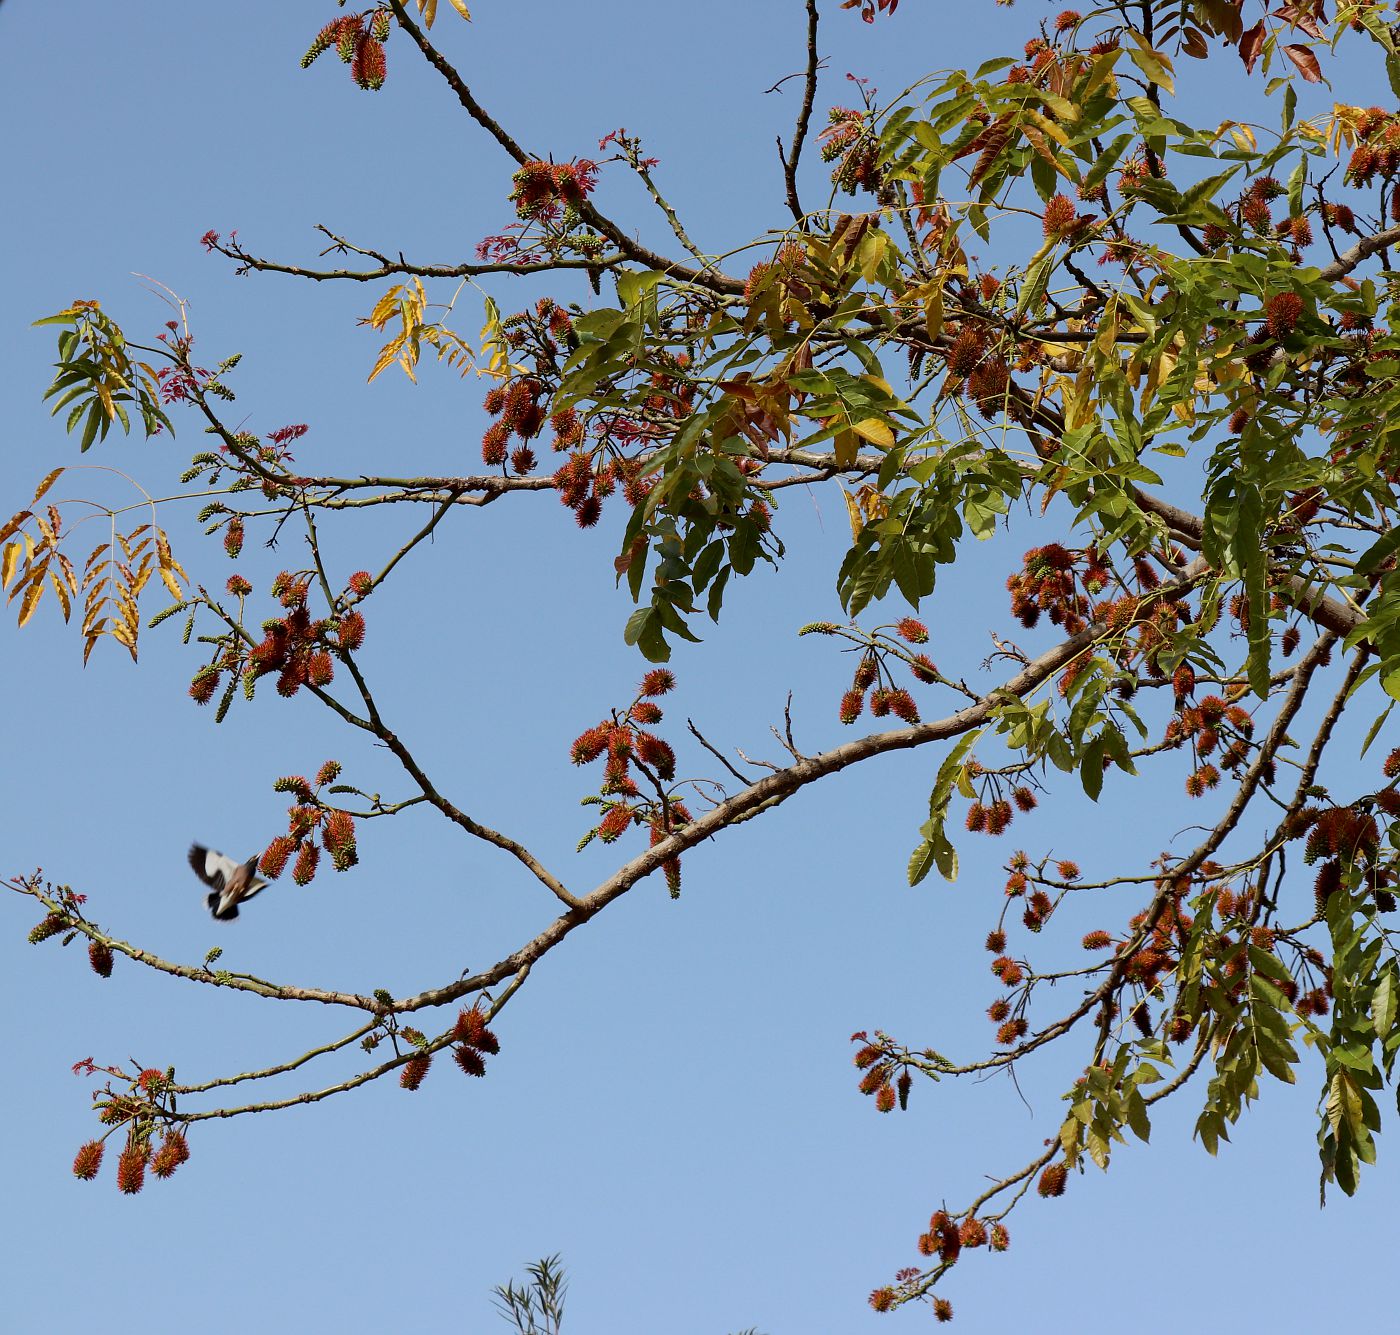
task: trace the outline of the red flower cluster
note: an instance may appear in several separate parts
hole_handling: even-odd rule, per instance
[[[1294,332],[1304,311],[1304,303],[1296,292],[1288,291],[1274,295],[1266,304],[1264,310],[1267,331],[1272,338],[1281,339]]]
[[[1061,1162],[1048,1165],[1041,1174],[1037,1187],[1039,1195],[1045,1198],[1051,1198],[1063,1196],[1067,1183],[1068,1170],[1065,1164]]]
[[[852,1058],[856,1067],[865,1072],[857,1086],[863,1095],[874,1097],[877,1111],[884,1113],[892,1112],[896,1105],[902,1110],[907,1110],[912,1084],[912,1076],[907,1068],[901,1068],[898,1062],[880,1045],[866,1042],[867,1036],[863,1031],[852,1035],[852,1041],[865,1044]],[[896,1069],[899,1073],[895,1080]]]
[[[871,129],[869,112],[859,109],[832,107],[828,114],[829,125],[820,133],[822,161],[837,163],[832,173],[832,181],[841,189],[853,193],[862,188],[876,192],[880,186],[879,143]]]
[[[76,1154],[73,1165],[73,1174],[81,1180],[94,1180],[98,1174],[103,1159],[105,1147],[102,1141],[92,1141],[83,1145]]]
[[[418,1053],[409,1059],[403,1066],[400,1077],[400,1087],[414,1092],[419,1088],[431,1065],[431,1055],[426,1053]]]
[[[311,619],[306,606],[308,579],[283,571],[273,582],[272,591],[289,614],[264,624],[265,637],[248,655],[248,667],[254,678],[278,671],[277,692],[285,697],[294,696],[304,684],[323,688],[333,680],[334,669],[330,654],[325,646],[329,622]]]
[[[518,215],[524,220],[541,219],[554,222],[562,215],[566,221],[572,221],[596,185],[598,164],[588,159],[577,159],[567,163],[557,164],[540,160],[526,161],[512,177],[514,187],[509,198],[515,204]]]
[[[318,871],[321,848],[330,856],[336,872],[346,871],[358,862],[354,820],[350,813],[325,804],[318,791],[335,782],[341,771],[340,763],[331,760],[322,765],[317,774],[315,788],[299,775],[279,778],[273,785],[274,791],[290,793],[295,801],[288,811],[289,833],[275,837],[260,858],[259,869],[271,879],[279,878],[294,853],[293,879],[299,885],[308,885]],[[320,846],[313,839],[319,828]]]
[[[460,1011],[453,1032],[454,1043],[453,1052],[454,1059],[464,1074],[479,1078],[485,1075],[486,1068],[483,1054],[494,1055],[499,1053],[499,1043],[493,1032],[486,1026],[484,1013],[478,1008],[474,1007]]]
[[[89,945],[89,960],[92,970],[101,977],[106,978],[110,977],[113,969],[114,959],[113,953],[110,947],[101,941],[91,941]]]
[[[1023,626],[1033,629],[1043,612],[1056,626],[1063,626],[1067,633],[1074,634],[1087,626],[1092,607],[1088,595],[1097,595],[1109,585],[1111,570],[1106,561],[1093,547],[1073,552],[1056,543],[1026,551],[1022,571],[1007,577],[1006,586],[1011,595],[1011,609]],[[1085,594],[1078,591],[1077,583],[1082,584]]]
[[[888,670],[888,660],[892,656],[905,663],[916,681],[927,684],[938,682],[938,668],[926,654],[911,655],[894,643],[892,638],[877,631],[857,664],[850,689],[843,694],[839,702],[838,717],[846,726],[855,723],[863,712],[868,691],[871,714],[877,717],[894,716],[911,725],[921,721],[918,709],[909,690],[894,685]],[[928,641],[928,629],[915,618],[906,617],[892,627],[897,637],[911,644],[921,645]],[[802,633],[843,634],[840,628],[831,623],[819,622],[805,627]]]
[[[187,1141],[183,1133],[172,1129],[165,1134],[161,1145],[151,1160],[152,1171],[158,1178],[166,1179],[173,1175],[177,1168],[190,1158]]]
[[[343,63],[349,64],[352,80],[363,90],[377,90],[382,87],[386,74],[386,63],[383,45],[390,35],[391,27],[389,11],[379,8],[369,15],[363,14],[346,15],[332,20],[322,28],[301,60],[301,68],[307,68],[324,52],[334,47]]]
[[[676,760],[672,746],[643,726],[659,723],[664,713],[653,700],[674,688],[674,676],[668,669],[654,669],[646,674],[631,705],[576,737],[570,751],[574,763],[581,766],[607,756],[599,798],[586,799],[590,803],[604,805],[603,819],[580,841],[580,850],[595,838],[611,844],[633,825],[649,827],[653,847],[693,819],[687,805],[671,796],[663,786],[675,778]],[[680,885],[680,857],[672,855],[661,864],[672,897],[678,896]],[[647,786],[645,794],[631,772],[634,763]]]
[[[1220,774],[1215,765],[1200,763],[1220,749],[1221,764],[1227,771],[1234,772],[1247,760],[1254,725],[1252,716],[1242,707],[1230,704],[1218,694],[1205,695],[1194,706],[1185,702],[1194,687],[1194,671],[1187,665],[1181,665],[1172,679],[1180,707],[1168,722],[1163,741],[1175,749],[1191,741],[1197,765],[1186,784],[1188,794],[1196,798],[1219,784]]]
[[[1045,237],[1052,240],[1070,238],[1078,235],[1093,223],[1093,217],[1086,215],[1077,215],[1073,201],[1063,194],[1056,194],[1047,203],[1043,213],[1043,229]]]
[[[333,654],[352,652],[362,646],[366,623],[361,612],[351,609],[333,618],[312,620],[306,605],[310,577],[283,571],[273,581],[272,590],[288,614],[263,623],[264,638],[242,658],[238,649],[229,649],[219,661],[201,667],[191,682],[189,694],[199,705],[211,700],[225,671],[235,676],[242,670],[247,684],[274,671],[278,673],[277,690],[284,697],[294,696],[304,684],[319,688],[329,685],[334,676]],[[252,588],[237,575],[229,583],[230,591],[244,597]],[[373,587],[368,575],[363,572],[353,577],[365,588]]]
[[[772,260],[761,260],[750,270],[744,288],[744,301],[749,302],[769,283],[768,275],[774,274],[779,282],[789,279],[807,260],[806,246],[799,242],[789,241],[779,246]]]
[[[1370,107],[1358,118],[1355,128],[1359,142],[1349,162],[1344,179],[1357,186],[1367,186],[1377,175],[1388,180],[1400,167],[1400,115],[1388,113],[1379,107]]]

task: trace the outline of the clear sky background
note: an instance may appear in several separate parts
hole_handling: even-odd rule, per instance
[[[194,1081],[284,1059],[344,1032],[336,1015],[160,978],[119,958],[111,981],[94,977],[80,948],[28,947],[29,901],[0,902],[7,1168],[0,1256],[0,1328],[20,1334],[136,1329],[470,1332],[495,1328],[488,1292],[542,1254],[561,1252],[572,1279],[567,1335],[719,1335],[753,1325],[772,1335],[812,1335],[928,1323],[927,1308],[876,1317],[865,1295],[908,1263],[929,1211],[1028,1161],[1056,1130],[1077,1050],[1027,1068],[1020,1084],[917,1085],[909,1114],[882,1117],[856,1091],[847,1035],[874,1026],[967,1060],[991,1044],[984,1009],[996,994],[981,943],[1002,899],[999,865],[1014,845],[1077,857],[1089,874],[1137,869],[1190,820],[1173,763],[1093,806],[1067,793],[996,842],[963,839],[963,878],[907,888],[904,869],[940,755],[929,749],[836,778],[688,856],[681,902],[647,882],[544,960],[497,1026],[504,1048],[485,1081],[468,1083],[442,1058],[416,1095],[389,1080],[309,1109],[196,1127],[188,1166],[134,1199],[70,1177],[71,1154],[96,1128],[74,1061],[136,1058]],[[385,90],[362,94],[332,56],[305,73],[296,62],[334,4],[8,1],[0,9],[6,206],[0,216],[0,511],[19,508],[43,473],[78,456],[43,404],[53,336],[28,324],[78,298],[99,298],[133,337],[152,337],[168,314],[136,274],[186,296],[204,363],[243,351],[232,420],[258,432],[309,422],[298,456],[308,471],[474,471],[479,465],[482,383],[426,367],[416,390],[394,372],[364,386],[379,340],[354,325],[381,290],[235,275],[197,239],[233,227],[255,252],[310,262],[319,221],[361,243],[453,263],[509,220],[510,166],[396,36]],[[90,895],[90,914],[116,934],[190,963],[221,944],[226,966],[289,982],[404,993],[497,960],[553,916],[553,900],[505,858],[463,843],[421,809],[362,829],[359,868],[298,890],[286,876],[232,925],[211,922],[183,856],[192,838],[247,857],[283,826],[286,803],[270,782],[338,757],[351,783],[407,797],[406,781],[308,701],[263,692],[219,727],[184,696],[198,659],[171,624],[145,636],[139,668],[108,643],[82,669],[80,637],[48,607],[23,634],[1,625],[0,869],[44,871]],[[1387,1134],[1359,1198],[1318,1209],[1311,1074],[1292,1090],[1275,1084],[1216,1162],[1190,1141],[1193,1091],[1160,1108],[1153,1140],[1013,1215],[1010,1255],[969,1257],[945,1288],[965,1332],[1106,1330],[1129,1321],[1296,1331],[1362,1320],[1387,1329],[1396,1174]],[[606,874],[616,851],[575,855],[590,778],[567,764],[568,741],[629,695],[645,664],[620,641],[628,604],[612,583],[618,519],[583,534],[551,495],[464,512],[369,606],[365,663],[387,717],[460,807],[523,838],[579,888]],[[799,84],[763,93],[803,61],[799,0],[716,0],[698,5],[481,0],[468,28],[444,4],[436,35],[487,105],[528,146],[567,160],[623,125],[663,161],[658,178],[703,248],[731,247],[785,222],[773,137],[790,130]],[[677,655],[672,739],[691,715],[716,743],[766,755],[789,688],[799,743],[812,752],[839,739],[834,709],[851,663],[796,627],[837,613],[832,580],[849,532],[838,495],[787,491],[780,522],[793,559],[732,593],[723,625]],[[931,69],[1017,50],[1047,7],[910,1],[873,28],[828,4],[821,33],[830,66],[817,109],[853,101],[847,70],[891,93]],[[987,627],[1008,628],[1002,578],[1044,531],[1020,518],[1015,533],[972,552],[928,609],[935,659],[986,685]],[[87,457],[166,490],[205,438],[178,412],[176,440],[112,439]],[[375,569],[423,517],[390,513],[325,526],[335,570]],[[162,512],[189,573],[217,587],[233,568],[183,503]],[[602,206],[665,243],[620,172],[604,180]],[[254,532],[237,567],[259,587],[300,551],[264,552]],[[127,496],[120,478],[94,471],[64,478],[61,495]],[[1208,121],[1233,113],[1227,80],[1195,77]],[[492,288],[508,313],[556,284]],[[1083,926],[1119,926],[1131,905],[1096,905]],[[363,1060],[355,1049],[324,1067],[327,1084]],[[1389,101],[1384,88],[1349,85],[1346,101]],[[465,293],[459,326],[474,334],[481,304]],[[826,197],[813,153],[809,198]]]

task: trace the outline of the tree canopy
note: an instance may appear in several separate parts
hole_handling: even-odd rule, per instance
[[[309,1050],[204,1078],[106,1055],[78,1064],[97,1084],[95,1127],[72,1169],[132,1194],[174,1173],[222,1121],[350,1096],[375,1080],[444,1098],[448,1067],[483,1081],[511,1039],[511,1002],[565,941],[629,895],[705,893],[707,848],[839,774],[925,757],[926,820],[905,830],[874,811],[809,839],[904,840],[914,894],[958,879],[960,851],[999,839],[999,883],[967,890],[986,942],[986,1049],[955,1059],[938,1031],[891,1033],[879,1016],[853,1015],[851,1084],[878,1114],[935,1118],[941,1083],[1053,1061],[1065,1107],[1051,1135],[977,1147],[986,1189],[934,1202],[868,1295],[876,1312],[925,1303],[945,1321],[968,1253],[1010,1249],[1012,1210],[1043,1208],[1150,1128],[1160,1101],[1195,1102],[1195,1136],[1210,1154],[1272,1082],[1316,1085],[1321,1187],[1353,1194],[1374,1158],[1399,1040],[1400,964],[1391,939],[1400,841],[1400,574],[1400,450],[1386,405],[1400,396],[1393,247],[1400,241],[1400,111],[1337,100],[1361,75],[1400,98],[1400,46],[1381,2],[1148,0],[1053,13],[1016,9],[1024,44],[891,93],[849,75],[834,106],[824,52],[861,34],[898,42],[900,0],[792,5],[802,63],[789,81],[767,232],[719,253],[687,224],[644,130],[604,133],[587,156],[521,131],[476,95],[458,52],[479,63],[467,4],[393,0],[309,24],[308,97],[340,78],[385,98],[416,61],[500,165],[472,150],[477,179],[500,198],[500,228],[441,263],[414,257],[411,238],[357,240],[353,221],[320,227],[320,257],[277,255],[240,231],[208,230],[202,246],[259,293],[273,281],[354,290],[369,382],[450,380],[485,413],[469,465],[449,473],[416,456],[411,411],[371,472],[341,467],[305,422],[253,430],[234,355],[175,292],[154,335],[89,296],[39,320],[56,339],[51,409],[85,459],[121,460],[124,436],[199,441],[180,469],[121,461],[130,497],[94,499],[73,462],[49,469],[0,532],[0,577],[21,628],[51,603],[74,628],[82,660],[181,633],[191,656],[186,727],[213,753],[250,712],[326,712],[344,737],[336,756],[266,780],[285,802],[285,821],[257,851],[257,876],[307,887],[357,873],[360,845],[405,840],[428,814],[535,889],[538,921],[501,957],[399,991],[324,987],[163,957],[124,937],[102,889],[36,870],[6,881],[42,913],[29,941],[76,942],[118,998],[127,967],[153,970],[171,990],[199,985],[329,1009],[340,1025]],[[611,572],[636,608],[609,627],[636,656],[609,698],[577,698],[578,732],[554,742],[559,767],[573,763],[585,815],[575,863],[540,851],[571,810],[540,810],[537,829],[499,828],[437,776],[366,666],[382,607],[399,656],[429,655],[450,607],[423,608],[414,573],[448,531],[483,521],[508,506],[515,544],[563,521],[607,533]],[[806,662],[769,734],[731,742],[726,719],[691,721],[673,706],[702,639],[723,637],[739,605],[783,599],[809,537],[792,515],[813,495],[840,496],[842,558],[825,603],[802,609]],[[1138,860],[1106,866],[1091,818],[1039,823],[1084,801],[1137,801]],[[1011,543],[1002,605],[947,594],[950,580]],[[1199,65],[1250,114],[1209,124],[1176,88]],[[492,668],[508,682],[511,655],[570,654],[503,635]],[[211,543],[171,539],[179,508],[193,508]],[[443,708],[442,729],[472,745],[472,711]],[[242,911],[275,915],[280,885]]]

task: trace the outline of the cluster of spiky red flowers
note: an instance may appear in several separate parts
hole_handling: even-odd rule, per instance
[[[534,471],[537,461],[529,442],[538,437],[548,419],[556,432],[552,446],[556,452],[574,448],[582,441],[583,431],[572,408],[548,417],[547,402],[551,391],[539,376],[524,375],[488,391],[482,406],[497,418],[482,436],[482,460],[491,467],[503,465],[508,457],[514,474],[524,476]],[[528,349],[539,366],[555,368],[566,351],[577,345],[570,313],[547,296],[538,301],[533,311],[521,311],[502,321],[506,341],[513,349]],[[511,450],[511,437],[519,437],[521,444]]]
[[[1018,785],[1010,789],[1010,798],[1002,796],[1003,789],[999,776],[986,775],[983,794],[969,806],[965,823],[968,831],[996,836],[1003,834],[1012,822],[1016,812],[1027,813],[1037,808],[1038,801],[1033,790],[1028,785]],[[974,772],[970,777],[980,777]]]
[[[1073,634],[1085,628],[1091,613],[1090,595],[1097,596],[1110,584],[1111,569],[1106,559],[1094,547],[1072,552],[1056,542],[1026,551],[1022,570],[1007,577],[1006,586],[1011,595],[1011,610],[1024,627],[1033,629],[1043,612],[1053,624]]]
[[[1381,911],[1394,911],[1397,900],[1391,891],[1396,879],[1390,869],[1376,864],[1381,833],[1371,807],[1372,803],[1388,816],[1400,815],[1400,794],[1391,786],[1373,795],[1369,801],[1320,809],[1314,806],[1303,807],[1289,821],[1287,833],[1292,840],[1307,835],[1302,858],[1308,866],[1321,861],[1315,883],[1316,906],[1319,914],[1325,913],[1327,902],[1343,885],[1347,871],[1358,871]]]
[[[101,1122],[113,1129],[125,1125],[128,1138],[117,1163],[116,1182],[123,1194],[136,1195],[144,1188],[147,1168],[159,1179],[168,1179],[191,1156],[184,1131],[173,1118],[174,1070],[145,1069],[134,1077],[111,1067],[99,1067],[89,1059],[74,1065],[74,1072],[90,1074],[100,1069],[129,1082],[129,1092],[115,1094],[110,1084],[98,1094]],[[85,1181],[96,1180],[105,1154],[105,1137],[82,1144],[75,1156],[72,1168],[75,1177]],[[164,1123],[160,1144],[154,1145],[155,1129]]]
[[[956,1262],[964,1248],[973,1249],[985,1246],[993,1251],[1006,1252],[1010,1244],[1009,1232],[1003,1224],[995,1222],[988,1226],[987,1222],[970,1214],[959,1222],[941,1208],[930,1217],[928,1230],[919,1237],[917,1245],[920,1256],[935,1257],[950,1264]]]
[[[533,472],[538,460],[528,442],[538,435],[548,415],[542,401],[547,395],[546,387],[533,377],[523,376],[503,386],[496,386],[489,390],[483,402],[485,410],[498,416],[482,437],[482,459],[488,466],[495,467],[505,464],[508,452],[512,469],[518,475],[523,476]],[[510,445],[511,436],[518,436],[522,443],[512,451]]]
[[[1055,1198],[1063,1195],[1068,1182],[1068,1167],[1062,1162],[1056,1162],[1047,1166],[1043,1171],[1037,1183],[1038,1194],[1044,1198]]]
[[[745,302],[751,302],[761,289],[774,280],[783,281],[790,279],[807,261],[807,252],[804,243],[793,241],[788,241],[780,245],[771,260],[761,260],[752,267],[747,277],[743,294]]]
[[[384,45],[391,32],[391,17],[388,10],[381,8],[368,13],[345,15],[332,20],[322,28],[301,60],[301,68],[307,68],[324,52],[334,48],[342,61],[349,65],[352,79],[361,89],[375,91],[382,87],[387,73]]]
[[[452,1032],[452,1047],[453,1059],[464,1074],[479,1078],[486,1074],[485,1056],[499,1054],[499,1040],[486,1023],[486,1015],[479,1007],[465,1008],[459,1013]],[[432,1053],[420,1049],[403,1064],[400,1076],[400,1087],[412,1091],[418,1090],[432,1065]],[[428,1041],[417,1030],[402,1030],[403,1035],[418,1048],[425,1049]]]
[[[959,327],[944,354],[948,370],[943,389],[946,394],[955,395],[967,394],[984,417],[990,418],[1002,408],[1010,380],[1010,367],[1004,356],[988,339],[987,333],[982,326],[968,322]]]
[[[1094,223],[1094,217],[1077,213],[1073,201],[1066,195],[1056,193],[1046,204],[1043,214],[1043,233],[1048,240],[1062,240],[1077,237]]]
[[[587,159],[578,159],[565,163],[554,163],[535,159],[523,163],[513,176],[513,189],[509,198],[515,204],[518,216],[523,220],[564,221],[569,224],[578,218],[580,207],[596,187],[598,163]]]
[[[332,618],[313,619],[306,607],[310,576],[283,571],[273,581],[272,592],[286,610],[286,615],[263,622],[264,639],[245,653],[239,643],[228,646],[216,661],[199,669],[191,683],[188,694],[200,705],[209,703],[226,672],[231,677],[220,711],[220,718],[240,674],[249,695],[256,679],[273,672],[278,673],[277,690],[283,697],[292,697],[305,685],[320,688],[329,685],[334,677],[333,655],[356,651],[364,641],[365,623],[364,615],[351,605]],[[357,572],[346,595],[362,596],[373,588],[373,581],[367,572]],[[236,574],[228,580],[228,591],[242,598],[252,591],[251,584]]]
[[[877,1032],[875,1042],[871,1042],[865,1030],[851,1035],[851,1042],[859,1042],[863,1045],[853,1057],[854,1065],[864,1073],[857,1085],[861,1093],[873,1097],[878,1112],[890,1113],[898,1105],[901,1110],[907,1110],[909,1096],[912,1086],[912,1077],[908,1069],[897,1059],[884,1035]]]
[[[1209,694],[1190,704],[1196,674],[1189,664],[1183,663],[1174,671],[1173,680],[1177,709],[1166,725],[1163,741],[1173,749],[1191,743],[1195,767],[1185,783],[1189,796],[1199,797],[1220,783],[1220,771],[1206,759],[1219,752],[1221,765],[1229,772],[1235,772],[1248,758],[1254,722],[1248,711],[1218,695]]]
[[[820,132],[822,161],[836,163],[832,173],[832,181],[840,188],[852,194],[862,188],[874,193],[879,189],[881,177],[879,166],[879,142],[872,130],[870,113],[861,109],[831,107],[828,113],[829,125]]]
[[[596,838],[605,843],[612,843],[633,826],[649,828],[652,847],[693,819],[686,804],[672,796],[666,785],[675,779],[676,759],[672,746],[648,729],[662,721],[663,711],[654,701],[674,688],[675,680],[669,669],[657,668],[646,673],[630,706],[582,733],[570,746],[573,764],[584,765],[606,756],[603,779],[598,796],[584,799],[585,804],[603,807],[602,819],[579,842],[580,851]],[[672,898],[680,894],[680,858],[674,855],[663,860],[662,867]],[[645,792],[633,775],[634,767],[646,787]]]
[[[929,641],[928,627],[913,617],[906,617],[891,626],[878,627],[866,637],[830,622],[811,622],[799,631],[799,635],[818,634],[840,636],[864,647],[853,675],[851,688],[842,695],[838,707],[838,717],[843,724],[853,725],[863,713],[868,696],[871,715],[880,718],[892,715],[911,725],[921,721],[917,706],[908,689],[895,686],[890,666],[891,660],[903,663],[917,682],[928,684],[940,681],[938,669],[925,652],[911,653],[902,643],[921,647]]]
[[[103,978],[110,978],[114,965],[114,955],[111,947],[104,942],[93,940],[89,942],[88,952],[90,966],[95,974]]]
[[[182,1131],[168,1130],[157,1148],[153,1148],[148,1138],[130,1138],[118,1161],[116,1180],[119,1191],[131,1195],[138,1194],[144,1187],[147,1167],[157,1178],[168,1179],[189,1157],[188,1143]],[[73,1168],[74,1175],[82,1180],[94,1180],[100,1170],[105,1146],[102,1141],[91,1141],[82,1146],[75,1157]]]
[[[1400,114],[1389,113],[1378,107],[1370,107],[1358,118],[1354,128],[1359,141],[1348,163],[1344,179],[1353,185],[1367,186],[1378,176],[1387,180],[1395,175],[1400,166]]]
[[[484,1055],[495,1055],[499,1053],[499,1043],[493,1032],[487,1027],[485,1013],[476,1007],[464,1009],[460,1012],[453,1031],[454,1042],[452,1057],[464,1074],[479,1078],[485,1075]]]
[[[334,784],[341,771],[340,763],[330,759],[317,772],[314,789],[301,775],[279,778],[273,785],[274,791],[290,793],[295,800],[289,811],[289,832],[275,837],[260,858],[259,869],[272,880],[279,877],[294,854],[293,881],[304,887],[315,877],[319,865],[321,848],[330,856],[335,870],[343,873],[358,862],[354,818],[346,811],[327,805],[320,796],[321,789]],[[315,841],[315,833],[320,830],[320,846]]]

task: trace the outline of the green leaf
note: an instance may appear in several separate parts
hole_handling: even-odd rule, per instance
[[[911,887],[917,885],[924,879],[935,864],[935,845],[928,841],[923,841],[911,854],[908,866],[908,882]]]
[[[80,443],[80,452],[86,452],[92,444],[103,421],[103,415],[100,401],[94,398],[89,407]]]
[[[1391,530],[1365,551],[1357,561],[1355,568],[1356,574],[1362,576],[1368,575],[1382,564],[1386,559],[1400,550],[1400,526]]]
[[[1146,1144],[1150,1138],[1151,1126],[1145,1102],[1138,1089],[1134,1087],[1129,1092],[1126,1103],[1127,1123],[1137,1137]]]

